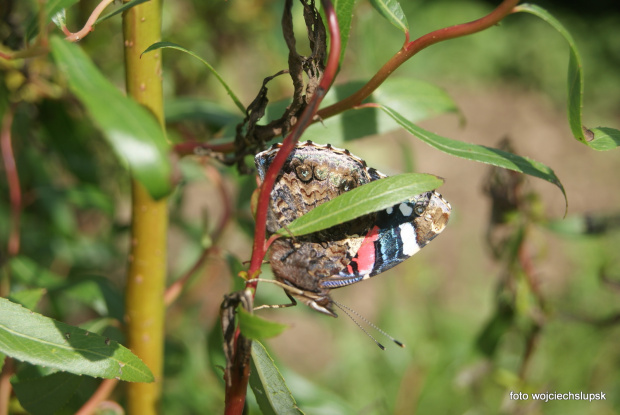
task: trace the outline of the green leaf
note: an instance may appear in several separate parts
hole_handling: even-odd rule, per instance
[[[53,56],[61,71],[67,78],[71,91],[77,96],[87,109],[91,118],[95,121],[118,156],[127,162],[133,174],[145,187],[153,198],[160,199],[171,191],[170,173],[171,169],[168,153],[169,147],[161,127],[149,111],[138,103],[124,95],[102,75],[79,46],[65,41],[54,36],[51,41]]]
[[[415,122],[445,113],[455,113],[459,111],[454,102],[444,90],[432,84],[422,81],[409,78],[389,77],[365,102],[378,103],[396,109],[410,121]],[[329,136],[329,142],[333,145],[341,145],[346,141],[376,134],[381,134],[401,128],[392,118],[376,108],[362,108],[345,112],[312,125],[304,132],[304,138],[321,143],[325,141],[325,137]],[[330,105],[352,94],[363,86],[363,82],[355,81],[349,83],[336,86],[330,89],[323,102],[323,107]],[[279,104],[268,107],[268,118],[273,119],[279,117],[288,103]]]
[[[64,407],[79,387],[84,378],[68,373],[57,372],[50,375],[23,380],[16,380],[11,382],[20,403],[28,412],[34,415],[53,414]]]
[[[285,228],[280,229],[277,233],[284,236],[299,236],[329,228],[370,213],[385,209],[421,193],[436,189],[444,183],[442,179],[430,174],[408,173],[385,178],[368,183],[345,193],[313,209],[306,214],[296,219]]]
[[[264,319],[254,314],[250,313],[241,307],[238,307],[238,319],[241,332],[245,337],[256,340],[259,339],[274,337],[280,334],[289,327],[287,325],[278,323]]]
[[[9,300],[19,304],[30,310],[34,310],[36,306],[47,290],[42,288],[38,288],[36,289],[24,290],[16,292],[10,293]]]
[[[340,64],[342,62],[348,42],[353,14],[353,10],[356,2],[356,0],[337,0],[332,3],[336,12],[337,20],[339,24],[341,44],[341,52],[339,60]]]
[[[250,378],[249,382],[263,415],[300,414],[304,414],[297,406],[296,402],[274,362],[262,344],[257,341],[252,341],[252,353]]]
[[[548,23],[565,38],[569,46],[568,83],[568,115],[570,128],[575,138],[583,143],[596,150],[603,151],[613,149],[620,146],[620,130],[602,127],[589,129],[583,125],[582,118],[583,97],[584,89],[584,77],[582,69],[582,61],[575,42],[570,34],[559,21],[544,9],[534,4],[522,4],[514,8],[518,12],[524,12],[532,14],[540,18]]]
[[[152,373],[146,365],[126,348],[119,344],[106,338],[49,318],[31,311],[6,299],[0,298],[0,351],[18,360],[80,375],[107,378],[115,378],[126,381],[137,382],[150,382],[154,380]]]
[[[376,10],[393,25],[403,32],[407,36],[407,40],[409,36],[409,28],[407,20],[405,15],[403,12],[399,2],[396,0],[370,0],[371,3]]]
[[[79,1],[77,0],[50,0],[45,3],[43,12],[45,17],[45,22],[48,23],[59,13],[63,12],[63,10],[72,6]],[[39,31],[38,20],[38,16],[34,15],[28,23],[27,25],[26,38],[29,41],[37,35]]]
[[[164,48],[168,48],[175,49],[182,51],[188,54],[201,61],[216,78],[225,89],[235,104],[239,109],[244,116],[246,112],[246,108],[242,105],[240,101],[231,89],[219,74],[210,64],[193,52],[177,44],[170,42],[156,42],[147,48],[143,53],[147,53],[156,50]]]
[[[568,202],[564,187],[557,177],[552,169],[541,163],[528,158],[485,146],[468,143],[440,136],[425,130],[406,119],[404,117],[388,107],[381,107],[384,111],[392,117],[406,130],[431,146],[445,153],[462,158],[504,168],[537,177],[547,181],[557,186],[563,193],[566,203],[566,210],[568,207]]]
[[[144,3],[151,0],[133,0],[131,1],[126,3],[112,12],[109,13],[97,19],[94,24],[95,25],[116,15],[142,3]]]
[[[615,129],[606,127],[599,127],[597,128],[593,128],[586,131],[586,135],[590,135],[590,133],[594,137],[592,141],[588,142],[588,145],[593,149],[601,151],[610,150],[620,146],[620,130]]]

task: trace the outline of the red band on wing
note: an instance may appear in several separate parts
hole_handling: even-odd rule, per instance
[[[375,264],[375,247],[374,242],[379,238],[379,228],[375,225],[365,237],[361,245],[356,254],[355,258],[352,259],[351,263],[357,263],[357,273],[362,276],[370,274]],[[350,263],[347,268],[349,274],[354,275],[354,270]]]

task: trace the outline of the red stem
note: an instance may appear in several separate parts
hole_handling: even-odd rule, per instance
[[[266,232],[266,221],[271,191],[282,166],[303,132],[315,117],[315,114],[324,119],[359,105],[401,65],[415,54],[433,44],[446,40],[479,32],[496,24],[510,13],[519,0],[505,0],[488,15],[475,21],[437,30],[408,43],[382,67],[370,81],[354,94],[335,104],[317,112],[318,106],[332,83],[338,68],[341,44],[337,18],[330,0],[322,0],[330,34],[331,46],[327,65],[319,87],[312,99],[291,132],[286,138],[266,174],[259,191],[256,218],[255,235],[252,256],[249,269],[249,277],[253,278],[260,273],[260,267],[266,252],[265,236]],[[226,414],[242,414],[249,375],[249,369],[240,371],[235,358],[235,367],[232,371],[231,387],[226,388]],[[245,285],[249,288],[255,289],[257,283],[253,282]]]
[[[119,381],[115,379],[104,379],[99,386],[95,392],[81,408],[74,414],[79,415],[89,415],[94,413],[100,403],[106,400],[110,395],[113,391],[117,385]]]
[[[256,223],[252,257],[250,263],[249,274],[252,279],[259,271],[266,251],[265,239],[267,211],[268,211],[270,195],[277,177],[288,156],[297,144],[299,138],[312,121],[323,98],[333,82],[338,68],[341,45],[339,28],[336,15],[330,0],[321,0],[327,17],[331,44],[327,64],[320,83],[314,95],[291,132],[286,138],[268,170],[259,191],[256,216]],[[251,287],[256,288],[256,283],[251,283]]]
[[[370,96],[396,69],[414,55],[431,45],[447,40],[472,34],[486,29],[496,24],[509,14],[520,0],[504,0],[497,8],[487,15],[474,21],[440,29],[429,33],[411,42],[406,44],[360,89],[352,95],[332,105],[318,111],[318,115],[321,119],[325,119],[361,104],[363,100]]]
[[[102,0],[95,8],[91,14],[89,18],[82,29],[77,32],[73,33],[69,31],[66,27],[62,27],[63,32],[67,35],[66,40],[73,42],[79,41],[85,37],[94,30],[94,25],[98,18],[107,6],[111,4],[115,0]]]
[[[0,134],[0,145],[4,168],[6,172],[9,188],[11,207],[11,227],[9,236],[8,249],[9,256],[14,256],[18,254],[20,246],[20,237],[19,230],[22,202],[22,196],[21,192],[18,172],[12,147],[11,130],[14,117],[14,107],[9,107],[4,116],[2,122],[2,128]]]
[[[513,12],[514,7],[518,4],[520,0],[504,0],[497,8],[487,15],[474,21],[436,30],[425,35],[411,42],[408,42],[408,34],[404,45],[365,85],[352,95],[336,103],[317,111],[318,119],[326,119],[347,110],[358,106],[367,98],[401,65],[417,53],[431,45],[443,41],[476,33],[499,23],[504,17]],[[196,144],[189,143],[174,148],[180,155],[191,154]],[[338,59],[335,63],[336,70],[338,65]],[[328,16],[328,24],[331,25],[330,18]],[[340,45],[340,37],[336,40]]]
[[[14,374],[14,363],[11,357],[5,356],[2,369],[0,372],[0,415],[7,415],[8,413],[11,394],[12,388],[10,381],[11,376]]]
[[[333,82],[338,68],[341,45],[339,28],[335,11],[330,0],[321,0],[327,18],[331,44],[327,63],[320,84],[311,100],[290,133],[283,142],[281,147],[265,175],[264,181],[260,187],[257,206],[255,232],[252,256],[249,269],[250,278],[253,278],[260,273],[260,269],[267,247],[265,242],[267,214],[270,200],[270,195],[277,177],[288,156],[294,148],[298,140],[305,130],[311,123],[324,96]],[[226,404],[225,415],[237,415],[243,412],[249,377],[249,365],[242,366],[244,370],[240,370],[243,359],[236,346],[235,360],[231,372],[230,387],[226,387]],[[255,289],[257,283],[253,282],[245,285],[249,288]],[[239,336],[239,331],[235,334]]]

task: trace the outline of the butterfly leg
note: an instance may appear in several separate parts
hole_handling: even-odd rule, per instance
[[[295,306],[297,305],[297,302],[292,295],[285,291],[286,296],[291,300],[291,303],[285,304],[272,304],[274,305],[265,304],[254,308],[253,310],[256,311],[262,309],[270,309],[285,308]]]
[[[266,309],[285,308],[295,306],[297,305],[297,301],[294,298],[288,291],[292,291],[298,295],[303,295],[304,291],[282,283],[278,281],[257,278],[247,281],[250,282],[262,282],[271,283],[279,286],[284,289],[286,295],[292,302],[288,304],[279,304],[271,305],[267,304],[256,307],[254,307],[254,311],[262,309]]]
[[[319,312],[329,315],[333,317],[338,317],[331,308],[332,301],[327,294],[318,294],[310,291],[306,291],[288,284],[276,280],[256,279],[248,280],[248,282],[256,282],[260,281],[274,284],[282,288],[291,300],[291,304],[275,305],[263,305],[253,309],[256,310],[266,308],[281,308],[295,306],[297,303],[293,296],[295,296],[304,303]]]

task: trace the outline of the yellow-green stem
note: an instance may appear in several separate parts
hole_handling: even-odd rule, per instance
[[[154,201],[143,186],[134,179],[132,183],[132,233],[126,294],[126,324],[128,347],[148,365],[155,377],[155,383],[128,383],[127,413],[134,415],[158,414],[161,391],[163,354],[164,318],[164,305],[163,298],[166,276],[166,247],[168,212],[166,200]],[[150,45],[161,40],[161,0],[152,0],[128,10],[123,17],[123,24],[127,91],[131,97],[148,108],[163,126],[163,104],[161,70],[161,55],[159,51],[141,56],[142,52]]]

